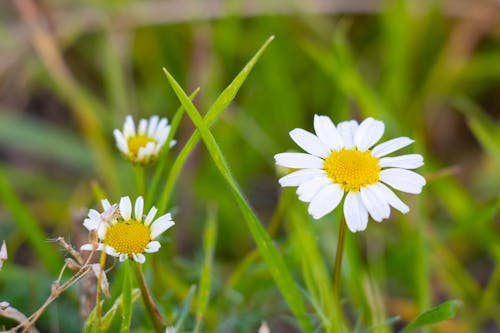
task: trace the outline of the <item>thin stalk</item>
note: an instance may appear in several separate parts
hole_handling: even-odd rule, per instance
[[[345,236],[346,224],[343,218],[342,218],[340,223],[338,240],[336,253],[334,267],[334,275],[333,279],[334,283],[334,292],[336,296],[340,301],[341,285],[341,268],[343,253]]]
[[[148,313],[155,329],[156,333],[164,333],[167,325],[155,304],[146,283],[141,264],[134,262],[134,270],[141,293],[142,297]]]
[[[145,168],[141,165],[134,165],[134,171],[137,185],[137,189],[138,195],[143,196],[145,195]]]
[[[333,288],[335,303],[335,307],[337,314],[338,318],[335,322],[337,325],[337,329],[340,333],[341,325],[342,327],[343,317],[341,303],[341,267],[343,256],[343,252],[345,239],[346,223],[343,217],[340,222],[338,239],[334,265],[333,275]]]
[[[100,256],[99,268],[99,272],[97,281],[96,296],[96,312],[97,326],[100,331],[102,329],[101,324],[102,326],[102,314],[101,293],[101,285],[103,276],[103,272],[106,258],[106,253],[103,249]]]

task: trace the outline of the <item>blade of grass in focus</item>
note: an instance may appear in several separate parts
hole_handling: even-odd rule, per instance
[[[218,97],[212,105],[204,118],[204,122],[209,128],[217,119],[232,101],[236,95],[244,81],[245,81],[260,57],[274,38],[275,37],[271,35],[244,67],[240,72]],[[160,214],[164,212],[168,203],[176,181],[183,165],[200,138],[199,130],[197,129],[188,140],[171,167],[166,184],[159,198],[158,210]]]
[[[157,189],[166,167],[168,153],[170,149],[170,145],[177,131],[181,121],[184,110],[181,105],[176,111],[171,121],[170,130],[169,134],[165,143],[164,150],[161,154],[157,163],[153,177],[149,186],[146,198],[146,203],[145,205],[146,209],[149,209],[156,193]],[[190,96],[190,99],[193,100],[198,94],[201,88],[197,88]]]
[[[306,332],[314,332],[311,324],[307,317],[307,311],[301,295],[290,272],[286,266],[281,255],[272,243],[268,235],[239,188],[239,186],[231,173],[228,165],[218,145],[205,122],[189,98],[168,71],[164,69],[168,79],[172,87],[195,125],[199,131],[214,162],[233,192],[236,201],[241,211],[249,229],[266,262],[271,273],[302,329]],[[227,102],[222,99],[221,104]]]

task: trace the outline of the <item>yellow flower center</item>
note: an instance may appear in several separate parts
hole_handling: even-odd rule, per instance
[[[128,147],[130,152],[134,157],[138,155],[140,148],[145,147],[149,142],[153,142],[156,143],[156,140],[155,140],[150,137],[143,135],[137,135],[128,139]]]
[[[381,168],[379,165],[379,160],[371,154],[370,150],[362,152],[355,148],[351,150],[332,151],[330,155],[325,159],[324,168],[329,178],[334,182],[340,184],[345,191],[351,192],[355,192],[359,191],[361,187],[373,184],[379,181]]]
[[[149,227],[138,221],[131,219],[111,225],[108,229],[105,236],[104,243],[114,248],[116,252],[130,255],[134,254],[143,253],[146,246],[151,240],[151,232]]]

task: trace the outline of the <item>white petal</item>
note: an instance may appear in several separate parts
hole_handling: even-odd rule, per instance
[[[102,206],[104,211],[109,210],[107,209],[111,208],[111,204],[110,203],[107,199],[103,199],[101,200],[101,204]]]
[[[312,168],[319,169],[323,168],[324,160],[318,157],[309,154],[301,153],[281,153],[274,156],[276,164],[286,167],[293,168]]]
[[[354,139],[355,144],[359,151],[365,151],[375,144],[382,136],[384,132],[385,126],[383,122],[374,119],[370,117],[364,120],[359,126],[355,134]]]
[[[337,129],[342,139],[343,144],[346,149],[350,149],[354,148],[354,136],[356,132],[358,127],[358,123],[354,120],[350,120],[352,121],[346,121],[342,122],[337,125]]]
[[[147,120],[145,119],[140,119],[138,126],[138,134],[140,135],[144,135],[146,134],[147,126]]]
[[[145,256],[143,254],[139,253],[140,254],[132,254],[134,261],[135,261],[142,264],[143,263],[145,262]]]
[[[146,157],[154,155],[153,153],[155,148],[155,143],[153,142],[148,142],[145,147],[140,148],[137,157],[137,159],[140,160],[144,159]]]
[[[128,255],[126,254],[122,254],[124,253],[120,254],[119,255],[119,261],[122,262],[128,259]]]
[[[144,224],[146,225],[150,225],[154,218],[157,212],[158,211],[156,207],[153,206],[150,210],[145,219]]]
[[[380,159],[379,164],[381,168],[390,167],[409,169],[414,169],[419,167],[424,164],[422,155],[418,154],[409,154],[393,157],[384,157]]]
[[[152,241],[146,246],[145,251],[145,252],[150,253],[156,252],[160,249],[161,245],[160,242],[156,241]]]
[[[309,132],[299,128],[297,128],[289,132],[289,134],[291,137],[297,144],[299,146],[308,153],[320,157],[325,158],[330,155],[330,151],[326,145],[315,135]]]
[[[404,192],[416,194],[420,193],[422,188],[426,183],[425,178],[418,174],[412,171],[404,169],[394,168],[389,169],[385,169],[380,172],[380,179],[385,183],[396,189]]]
[[[327,116],[323,116],[315,115],[314,118],[314,128],[317,135],[320,140],[329,148],[333,150],[341,150],[343,147],[343,143],[341,137],[331,119]]]
[[[120,255],[113,247],[106,245],[104,247],[105,252],[109,255],[111,256],[118,257]]]
[[[88,215],[88,216],[90,219],[99,221],[101,216],[101,214],[97,211],[94,209],[90,209]]]
[[[156,132],[157,126],[159,119],[160,118],[156,115],[155,115],[151,117],[149,121],[148,129],[147,133],[149,137],[154,137],[154,133]]]
[[[314,178],[326,175],[325,171],[321,169],[303,169],[291,173],[279,179],[279,182],[282,187],[293,186],[298,186],[305,182]]]
[[[125,120],[123,134],[125,138],[131,138],[129,137],[135,136],[136,132],[135,131],[135,126],[132,117],[129,115],[128,115]]]
[[[164,215],[151,224],[151,239],[154,239],[162,233],[171,227],[175,224],[174,221],[171,220],[168,215]]]
[[[135,219],[138,221],[142,221],[144,204],[144,200],[142,196],[140,196],[136,199],[135,206]]]
[[[363,203],[373,219],[378,222],[380,222],[384,219],[388,218],[390,215],[390,208],[388,203],[384,199],[379,197],[376,192],[372,188],[372,186],[368,186],[366,187],[362,187],[360,191],[361,193],[361,198]]]
[[[388,204],[396,209],[402,213],[405,214],[409,211],[409,207],[400,200],[393,191],[388,188],[388,187],[381,183],[377,183],[372,185],[372,189],[376,191],[378,196],[384,199]]]
[[[324,187],[333,183],[326,175],[321,177],[315,178],[302,184],[297,188],[296,192],[300,201],[306,202],[310,202],[313,197]]]
[[[102,240],[103,238],[104,240],[109,226],[108,223],[99,223],[97,229],[98,238]]]
[[[128,145],[126,140],[123,135],[119,130],[115,129],[113,132],[116,142],[116,144],[118,148],[122,153],[127,154],[129,153]]]
[[[366,229],[368,221],[368,212],[365,207],[362,201],[361,196],[359,192],[348,192],[345,199],[343,209],[346,223],[350,231],[353,232],[362,231]]]
[[[92,251],[94,248],[93,244],[89,243],[85,244],[84,244],[80,247],[80,251]],[[97,248],[95,249],[98,251],[102,250],[103,246],[102,244],[98,244]]]
[[[374,147],[372,151],[372,155],[379,157],[384,156],[400,149],[409,145],[415,141],[407,137],[399,137],[382,143]]]
[[[167,119],[165,118],[161,118],[157,126],[157,128],[155,132],[153,133],[153,137],[158,139],[160,135],[163,135],[167,127]]]
[[[123,197],[122,197],[120,201],[119,206],[120,213],[124,220],[129,220],[131,217],[131,213],[132,211],[130,198],[127,196]]]
[[[171,140],[170,144],[170,148],[174,146],[176,146],[174,145],[178,142],[175,140]]]
[[[87,218],[86,218],[83,223],[84,227],[88,229],[90,231],[94,230],[98,227],[100,220],[93,219]]]
[[[337,207],[343,197],[344,191],[339,184],[330,184],[319,191],[312,199],[309,205],[308,210],[309,214],[315,219],[319,219],[332,211]]]

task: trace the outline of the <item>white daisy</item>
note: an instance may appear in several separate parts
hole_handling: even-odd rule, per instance
[[[104,212],[100,213],[93,209],[89,210],[88,218],[84,220],[83,225],[90,231],[96,230],[99,242],[96,250],[103,250],[109,255],[117,257],[122,261],[131,258],[137,262],[142,263],[145,261],[144,253],[150,253],[157,252],[161,246],[159,242],[154,240],[156,238],[165,231],[175,224],[169,213],[165,214],[153,221],[158,210],[153,206],[145,217],[143,214],[144,201],[141,195],[136,199],[134,210],[134,216],[132,216],[132,205],[130,197],[122,197],[118,205],[110,205],[109,200],[102,200],[102,204]],[[90,251],[94,248],[92,243],[82,245],[81,250]]]
[[[309,203],[308,212],[316,219],[323,217],[337,207],[346,193],[343,209],[347,225],[352,232],[365,230],[368,222],[368,213],[375,221],[380,222],[390,216],[390,205],[404,214],[410,210],[385,184],[395,189],[409,193],[419,193],[426,182],[422,176],[410,170],[423,166],[423,157],[418,154],[412,154],[390,157],[385,156],[412,143],[413,139],[401,137],[384,142],[370,149],[383,135],[385,126],[383,122],[368,118],[359,124],[354,120],[342,122],[335,126],[330,117],[314,115],[314,128],[316,135],[299,128],[290,131],[290,137],[307,153],[282,153],[275,155],[276,164],[293,169],[299,169],[279,179],[281,186],[298,186],[297,191],[300,200]]]
[[[156,115],[151,117],[149,121],[141,118],[138,125],[137,132],[132,118],[130,115],[126,117],[122,133],[117,128],[113,131],[118,149],[127,159],[135,163],[143,164],[147,164],[157,159],[160,152],[166,141],[170,131],[170,127],[166,118],[160,118]],[[175,140],[171,140],[170,148],[175,144]]]

